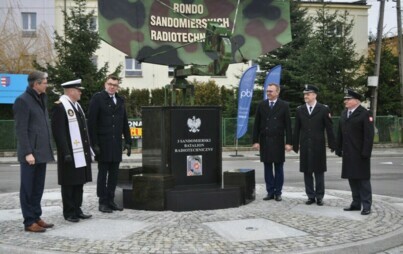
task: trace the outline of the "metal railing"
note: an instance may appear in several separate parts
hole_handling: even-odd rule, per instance
[[[376,133],[374,139],[374,143],[392,143],[399,144],[403,143],[402,137],[403,135],[403,119],[396,116],[377,116],[376,121]],[[222,133],[223,147],[232,147],[236,145],[236,136],[237,118],[224,118],[223,120]],[[254,118],[250,118],[248,124],[248,129],[244,136],[238,140],[238,147],[246,147],[251,146],[252,142],[252,137]],[[339,117],[333,117],[333,128],[336,134],[337,132]],[[294,120],[292,117],[292,126],[294,126]]]
[[[374,140],[375,143],[386,143],[403,144],[403,118],[395,116],[378,116],[376,120],[376,134]],[[17,138],[15,133],[14,122],[13,120],[0,120],[0,151],[15,151],[17,147]],[[222,147],[234,147],[236,144],[236,134],[237,118],[223,118],[222,123]],[[252,142],[252,137],[254,118],[250,118],[248,124],[248,129],[245,135],[238,140],[238,147],[250,147]],[[133,148],[137,148],[141,147],[141,139],[133,139]],[[336,133],[339,117],[333,117],[333,126]]]

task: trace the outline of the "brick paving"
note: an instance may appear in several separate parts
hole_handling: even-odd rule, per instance
[[[322,208],[315,205],[305,207],[303,198],[286,198],[287,194],[304,192],[302,188],[285,187],[283,201],[263,201],[264,193],[263,185],[256,185],[256,200],[247,205],[236,208],[214,210],[183,212],[161,211],[149,211],[125,209],[124,211],[107,214],[98,212],[98,202],[94,185],[85,186],[83,210],[93,215],[92,219],[73,224],[64,220],[61,211],[61,199],[53,199],[43,200],[43,207],[60,207],[60,213],[42,214],[45,220],[54,223],[55,227],[42,234],[24,232],[21,217],[10,220],[0,220],[0,253],[32,253],[33,251],[55,253],[196,253],[319,253],[333,251],[343,253],[348,253],[354,249],[354,253],[367,253],[365,249],[360,250],[357,246],[364,245],[371,247],[374,252],[389,254],[401,253],[402,247],[395,248],[396,241],[389,243],[395,246],[388,246],[388,236],[402,239],[397,245],[403,246],[403,211],[396,204],[403,203],[402,199],[383,197],[374,195],[372,213],[357,220],[334,216],[322,216],[311,212]],[[264,219],[304,232],[303,236],[288,237],[248,241],[230,241],[203,223],[242,220],[247,219]],[[124,237],[114,240],[99,240],[96,235],[108,233],[108,229],[112,230],[114,220],[118,222],[138,222],[145,223],[142,229],[127,233]],[[69,235],[56,235],[52,232],[91,221],[93,223],[99,222],[103,232],[98,231],[86,233],[85,237],[77,237]],[[335,198],[326,199],[324,208],[345,213],[342,208],[350,204],[351,197],[349,192],[327,190],[326,194]],[[20,208],[18,193],[0,194],[0,211],[9,211]],[[45,191],[50,193],[59,192],[58,188]],[[384,247],[377,243],[382,242]]]

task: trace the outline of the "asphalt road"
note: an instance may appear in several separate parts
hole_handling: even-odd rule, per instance
[[[371,181],[373,194],[383,195],[403,198],[403,154],[402,157],[373,157],[371,160]],[[339,190],[350,190],[349,184],[347,179],[341,179],[341,158],[328,158],[327,163],[328,169],[325,175],[325,188]],[[284,186],[300,187],[304,187],[303,174],[299,170],[299,159],[287,159],[284,166],[285,178]],[[264,183],[263,164],[257,160],[250,161],[237,161],[233,162],[227,161],[223,161],[223,171],[238,168],[254,168],[256,183]]]
[[[374,194],[403,198],[403,155],[400,157],[373,157],[371,162],[372,164],[372,188]],[[0,193],[17,192],[19,189],[19,164],[0,164]],[[341,158],[328,158],[328,170],[325,175],[325,186],[327,189],[346,190],[350,190],[347,179],[341,179]],[[223,171],[240,168],[248,168],[255,169],[255,173],[256,183],[264,183],[263,170],[263,164],[257,160],[241,160],[223,161]],[[300,187],[304,186],[302,173],[299,172],[299,163],[298,159],[287,159],[285,166],[285,186]],[[59,188],[57,181],[56,163],[48,164],[45,188]],[[93,164],[93,182],[87,184],[96,184],[97,170],[96,164]]]

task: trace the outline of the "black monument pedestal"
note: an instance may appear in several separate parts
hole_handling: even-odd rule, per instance
[[[255,200],[255,170],[253,169],[236,169],[224,172],[224,188],[228,188],[236,186],[241,188],[242,200],[242,204],[247,204]]]
[[[142,107],[143,142],[142,167],[143,171],[141,175],[133,176],[133,187],[134,207],[138,209],[157,210],[167,209],[177,211],[186,211],[204,209],[214,209],[236,207],[242,204],[241,192],[239,187],[221,189],[222,176],[221,107],[213,106],[182,106],[180,107]]]
[[[150,174],[142,174],[138,175],[133,175],[133,209],[150,210],[165,210],[166,206],[165,197],[167,190],[174,188],[174,179],[172,175]]]
[[[142,173],[142,167],[131,166],[127,165],[124,165],[119,167],[118,182],[117,187],[115,193],[115,202],[120,206],[124,208],[134,209],[133,196],[133,185],[132,181],[133,175],[137,175]]]
[[[181,186],[167,191],[167,210],[178,211],[208,210],[216,209],[220,209],[232,207],[239,207],[242,203],[242,195],[240,187],[232,187],[223,189],[217,185],[201,185],[199,186]]]

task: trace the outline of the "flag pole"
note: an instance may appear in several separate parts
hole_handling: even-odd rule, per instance
[[[235,138],[235,154],[234,156],[233,154],[229,156],[233,157],[243,157],[243,155],[238,155],[238,138]]]

